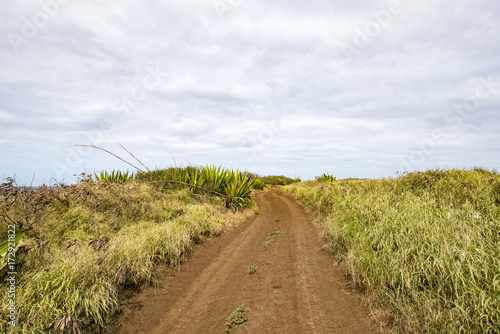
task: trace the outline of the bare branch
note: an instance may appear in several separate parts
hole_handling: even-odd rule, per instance
[[[152,171],[137,158],[128,150],[121,144],[119,143],[120,146],[126,151],[137,161],[144,167],[146,168],[148,172],[150,172]]]
[[[123,159],[117,155],[107,150],[97,146],[91,145],[75,145],[73,146],[89,147],[98,149],[103,151],[111,155],[112,155],[122,161],[133,167],[142,172],[145,172],[139,168],[135,166],[129,162]]]

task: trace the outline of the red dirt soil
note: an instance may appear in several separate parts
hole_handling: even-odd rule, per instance
[[[222,237],[209,239],[194,248],[191,259],[179,269],[170,270],[160,288],[153,288],[137,294],[127,302],[131,312],[117,332],[121,334],[152,333],[224,333],[227,317],[243,303],[250,309],[247,323],[233,327],[231,333],[377,333],[377,329],[357,293],[342,291],[346,284],[345,271],[335,260],[324,240],[319,236],[318,229],[302,205],[290,198],[275,191],[257,193],[256,199],[260,214]],[[259,266],[258,273],[249,274],[250,266]],[[279,233],[265,246],[275,228]]]

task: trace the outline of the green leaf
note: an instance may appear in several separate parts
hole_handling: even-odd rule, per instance
[[[9,243],[13,242],[9,240],[7,240],[1,243],[0,246],[0,258],[1,256],[0,270],[4,268],[7,264],[7,256],[9,247]],[[25,234],[25,231],[24,231],[20,233],[15,237],[15,246],[16,244],[15,251],[24,243],[21,240]]]

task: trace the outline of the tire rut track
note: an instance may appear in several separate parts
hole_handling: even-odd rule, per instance
[[[337,282],[344,280],[343,268],[335,264],[333,257],[321,247],[326,243],[319,237],[317,229],[302,206],[288,197],[273,191],[257,193],[256,200],[261,212],[250,221],[243,224],[223,237],[210,239],[201,245],[196,246],[191,259],[182,267],[180,272],[172,271],[164,282],[165,287],[147,290],[130,298],[129,305],[134,309],[117,333],[123,334],[140,333],[223,333],[225,326],[225,318],[243,302],[250,310],[247,323],[233,327],[232,333],[377,333],[357,296],[342,292]],[[266,247],[264,244],[276,228],[280,233]],[[250,275],[247,269],[252,265],[259,265],[259,273]]]

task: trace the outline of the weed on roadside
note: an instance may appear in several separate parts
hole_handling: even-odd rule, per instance
[[[277,243],[276,238],[280,237],[282,232],[280,230],[279,232],[279,227],[275,227],[268,237],[267,236],[267,240],[263,243],[264,248],[263,251],[267,250],[267,247],[275,243]]]
[[[256,274],[258,273],[260,268],[259,267],[258,265],[251,265],[249,268],[248,273],[251,275]]]
[[[239,325],[245,323],[248,319],[247,314],[245,314],[251,310],[249,308],[245,308],[245,304],[241,304],[227,319],[226,317],[226,328],[224,332],[224,334],[231,333],[231,328],[232,330],[233,325]]]

